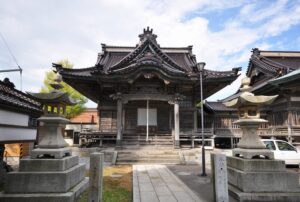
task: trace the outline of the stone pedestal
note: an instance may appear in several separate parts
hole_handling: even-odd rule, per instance
[[[235,198],[239,201],[287,201],[291,202],[295,201],[300,201],[300,194],[299,179],[298,174],[294,172],[290,172],[285,169],[285,165],[284,161],[277,160],[263,159],[244,159],[237,157],[227,157],[228,180],[229,186],[229,193]]]
[[[6,181],[4,188],[4,192],[0,193],[0,201],[7,202],[70,202],[74,202],[77,197],[88,187],[88,178],[85,177],[85,165],[79,163],[79,156],[72,156],[70,149],[65,147],[66,144],[62,136],[61,132],[64,126],[68,121],[67,119],[60,117],[43,117],[39,120],[44,122],[45,132],[44,136],[38,148],[33,150],[30,158],[25,158],[20,160],[19,171],[15,172],[10,172],[7,174]]]
[[[240,148],[235,148],[237,149],[233,149],[232,152],[233,156],[237,157],[241,157],[245,159],[259,158],[274,159],[274,154],[271,150],[267,149],[250,149],[252,150]]]

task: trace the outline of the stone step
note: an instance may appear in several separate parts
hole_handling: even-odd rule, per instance
[[[145,162],[139,161],[137,162],[118,162],[115,164],[120,165],[129,165],[133,164],[146,165],[156,164],[167,165],[179,165],[183,163],[179,162]]]
[[[181,164],[181,162],[178,158],[178,160],[168,159],[132,159],[128,160],[124,161],[125,160],[119,161],[117,160],[116,164],[139,164],[144,163],[153,164],[151,163],[160,164]]]
[[[122,149],[129,150],[140,150],[138,151],[150,150],[159,151],[170,150],[174,149],[173,143],[172,145],[124,145],[123,143],[122,148]]]
[[[152,163],[159,164],[179,164],[181,163],[180,158],[178,151],[173,150],[173,147],[167,148],[163,150],[159,150],[154,147],[148,149],[136,150],[123,150],[118,152],[117,160],[117,164],[139,164],[137,163],[144,164],[148,164]]]
[[[164,144],[173,145],[173,142],[167,141],[159,141],[161,142],[157,141],[158,142],[154,141],[129,141],[125,140],[127,141],[122,141],[123,146],[124,145],[129,144],[134,144],[149,145],[162,145]]]
[[[123,141],[146,141],[146,138],[123,138]],[[148,138],[148,141],[168,141],[172,142],[172,139],[165,138],[157,139]]]
[[[137,156],[133,157],[127,156],[121,156],[123,157],[118,157],[117,161],[125,161],[140,160],[155,159],[158,161],[171,160],[180,160],[180,158],[178,157],[167,158],[165,157],[160,157],[150,156],[152,157],[148,156],[150,157],[142,156]]]
[[[166,142],[164,143],[156,143],[158,144],[154,143],[150,143],[134,142],[126,142],[124,143],[123,141],[122,145],[125,146],[142,146],[140,147],[147,146],[151,146],[155,147],[156,145],[156,147],[165,146],[173,146],[173,144],[171,143]]]
[[[168,140],[172,140],[172,138],[170,137],[148,137],[149,140],[160,140],[164,139]],[[123,140],[126,139],[131,139],[142,140],[146,140],[146,137],[138,137],[134,136],[130,137],[124,137],[123,135]]]
[[[134,151],[120,151],[119,150],[118,155],[128,154],[129,155],[178,155],[178,152],[177,151],[173,151],[159,150],[146,150],[136,151],[132,150]]]

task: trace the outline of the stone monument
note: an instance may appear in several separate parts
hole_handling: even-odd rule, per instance
[[[70,121],[63,116],[66,114],[66,106],[71,105],[76,103],[69,97],[68,93],[58,91],[62,87],[60,83],[61,79],[59,74],[51,85],[55,89],[49,93],[28,93],[32,96],[39,100],[44,106],[44,115],[38,120],[43,126],[40,132],[42,138],[37,147],[31,151],[31,156],[20,160],[19,171],[8,173],[3,193],[0,193],[0,201],[7,202],[46,202],[73,202],[88,186],[88,178],[85,177],[85,164],[80,164],[78,156],[72,156],[71,149],[67,147],[67,144],[63,138],[62,133],[66,124]]]
[[[247,77],[242,80],[241,93],[239,97],[224,103],[228,107],[238,109],[239,120],[234,123],[239,125],[243,133],[242,137],[236,148],[233,151],[233,157],[227,157],[228,182],[229,192],[232,196],[240,201],[300,201],[300,196],[299,177],[297,173],[289,172],[285,169],[285,165],[284,161],[278,160],[274,160],[274,155],[272,151],[267,149],[260,139],[257,132],[259,125],[268,121],[260,118],[260,107],[272,103],[278,96],[256,96],[252,93],[249,92],[250,88],[250,79]]]

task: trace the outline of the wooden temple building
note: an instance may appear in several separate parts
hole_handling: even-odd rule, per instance
[[[195,56],[192,51],[192,46],[182,47],[161,47],[156,40],[157,36],[153,34],[152,29],[147,28],[139,36],[139,43],[135,46],[111,46],[102,44],[102,51],[98,56],[97,63],[92,67],[77,69],[64,69],[59,65],[53,64],[57,71],[62,77],[64,81],[77,90],[85,96],[98,104],[99,126],[98,131],[89,131],[84,134],[90,135],[96,140],[115,140],[117,145],[150,143],[157,142],[157,143],[164,142],[179,147],[180,145],[180,138],[188,134],[196,134],[200,126],[199,115],[196,104],[200,102],[200,92],[199,73],[197,69],[198,63]],[[240,68],[232,68],[232,70],[226,71],[216,71],[204,69],[203,74],[203,93],[204,99],[210,96],[233,82],[239,75]]]
[[[260,127],[259,132],[260,136],[264,138],[274,138],[286,140],[296,145],[300,145],[300,52],[282,51],[262,51],[258,49],[253,49],[246,74],[251,80],[252,92],[256,95],[279,95],[279,97],[269,106],[262,109],[262,117],[270,121],[266,124],[264,124]],[[207,120],[212,120],[216,146],[229,148],[234,147],[241,136],[241,132],[237,125],[233,123],[237,118],[236,110],[226,108],[222,103],[238,96],[241,93],[238,91],[237,93],[219,102],[207,102],[206,105]]]

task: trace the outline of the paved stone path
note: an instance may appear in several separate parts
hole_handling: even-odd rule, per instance
[[[133,165],[133,202],[189,202],[202,201],[187,186],[164,165]]]

